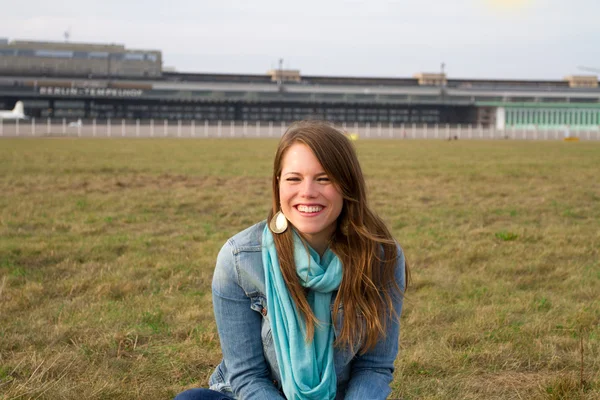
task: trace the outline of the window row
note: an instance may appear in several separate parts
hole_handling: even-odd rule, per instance
[[[520,110],[507,110],[505,122],[508,126],[517,125],[600,125],[600,110],[554,110],[522,109]]]
[[[16,49],[0,49],[0,56],[13,56],[36,57],[61,58],[74,59],[102,59],[118,61],[141,61],[158,62],[158,55],[154,53],[139,53],[135,52],[127,53],[116,53],[92,51],[88,52],[84,51],[48,50]]]
[[[355,122],[364,123],[380,124],[392,123],[396,124],[409,123],[437,123],[448,122],[443,119],[442,110],[428,109],[408,109],[346,108],[303,107],[245,106],[206,104],[175,104],[171,103],[155,104],[131,104],[118,102],[112,103],[91,101],[88,105],[85,100],[56,100],[52,102],[38,102],[35,106],[27,100],[25,107],[31,112],[37,109],[31,116],[40,116],[41,109],[45,109],[43,116],[64,116],[77,115],[87,118],[113,118],[191,120],[219,120],[226,121],[231,120],[255,122],[260,121],[282,122],[306,119],[321,119],[339,123],[351,123]]]

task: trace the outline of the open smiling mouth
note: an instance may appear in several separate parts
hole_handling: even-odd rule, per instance
[[[301,214],[306,215],[316,215],[320,213],[325,207],[320,205],[297,205],[296,208]]]

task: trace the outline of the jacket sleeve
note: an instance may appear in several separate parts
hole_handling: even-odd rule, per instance
[[[349,400],[365,400],[386,399],[391,392],[390,385],[393,377],[394,367],[394,362],[398,352],[398,342],[400,327],[399,319],[402,311],[403,297],[395,294],[392,298],[395,315],[388,316],[386,337],[378,342],[373,349],[362,355],[357,355],[352,362],[350,378],[344,399]],[[395,272],[395,280],[402,291],[406,288],[405,276],[405,260],[402,250],[398,245],[397,250],[398,254],[397,265]]]
[[[229,242],[223,246],[218,256],[212,284],[213,305],[223,356],[229,375],[229,380],[234,393],[240,400],[251,399],[263,400],[272,399],[284,399],[270,378],[270,372],[263,353],[261,334],[261,315],[250,308],[250,299],[239,284],[237,259],[233,252],[233,245]]]

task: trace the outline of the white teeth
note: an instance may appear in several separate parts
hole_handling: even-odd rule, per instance
[[[300,205],[297,207],[300,212],[302,212],[313,213],[321,211],[323,208],[322,206],[308,206]]]

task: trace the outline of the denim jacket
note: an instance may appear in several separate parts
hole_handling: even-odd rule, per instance
[[[209,379],[210,388],[240,399],[285,399],[281,387],[281,380],[272,337],[265,294],[265,284],[261,249],[262,235],[266,222],[263,221],[231,237],[222,248],[218,256],[212,284],[213,306],[223,355],[223,359]],[[387,335],[373,349],[361,355],[344,348],[334,347],[334,361],[337,379],[337,399],[384,399],[389,395],[394,363],[398,350],[399,324],[398,318],[390,318],[387,324]],[[398,245],[398,259],[395,279],[402,290],[405,286],[404,270],[405,265],[402,251]],[[343,310],[340,306],[337,320],[334,325],[336,337],[342,325]],[[402,297],[393,298],[395,311],[399,317],[402,307]],[[335,298],[335,292],[332,297],[332,311]]]

